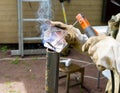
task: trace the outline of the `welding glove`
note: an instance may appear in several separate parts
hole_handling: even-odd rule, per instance
[[[119,26],[120,20],[120,13],[116,14],[118,15],[113,15],[109,21],[108,22],[108,34],[113,37],[116,38],[117,36]]]
[[[80,52],[81,52],[81,49],[82,45],[88,38],[85,34],[81,34],[80,30],[74,27],[72,26],[74,25],[68,25],[61,22],[55,21],[51,21],[51,23],[52,25],[62,29],[67,32],[66,36],[65,37],[66,42],[67,41],[69,45],[76,49]]]
[[[115,70],[120,74],[120,43],[116,41],[116,40],[111,37],[103,35],[101,36],[96,36],[89,38],[86,42],[82,47],[82,51],[85,51],[83,52],[87,51],[87,52],[91,57],[93,60],[93,62],[95,62],[97,68],[101,71],[106,70],[104,69]]]

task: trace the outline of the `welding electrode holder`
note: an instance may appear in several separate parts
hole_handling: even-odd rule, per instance
[[[88,37],[94,36],[98,35],[98,32],[94,29],[92,27],[88,21],[85,17],[86,16],[84,16],[80,14],[79,13],[76,17],[77,20],[82,28],[85,32]]]

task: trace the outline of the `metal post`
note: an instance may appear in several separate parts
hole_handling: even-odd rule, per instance
[[[58,93],[58,84],[59,70],[59,53],[57,53],[53,51],[47,50],[47,55],[46,68],[46,72],[45,81],[46,79],[45,83],[45,87],[46,93]]]
[[[18,37],[19,43],[19,51],[21,56],[24,56],[23,51],[24,46],[23,43],[23,26],[22,19],[23,15],[22,10],[23,12],[22,4],[22,0],[18,0],[17,3],[18,1],[18,35],[19,39]]]

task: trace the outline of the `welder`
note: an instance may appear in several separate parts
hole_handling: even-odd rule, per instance
[[[89,38],[84,34],[82,34],[78,28],[73,27],[73,25],[68,25],[61,22],[50,21],[52,25],[60,28],[65,30],[68,33],[65,38],[67,42],[73,46],[73,48],[74,48],[81,52],[81,49],[83,52],[87,52],[95,64],[99,71],[103,71],[101,72],[107,71],[111,71],[111,77],[108,77],[108,82],[106,86],[105,93],[120,93],[120,13],[116,14],[118,15],[112,16],[112,18],[108,21],[108,25],[109,29],[108,30],[109,36],[105,34],[103,35],[93,36]],[[116,36],[113,36],[114,35]]]

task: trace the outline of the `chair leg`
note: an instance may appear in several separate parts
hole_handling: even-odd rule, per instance
[[[82,85],[80,83],[80,93],[84,93],[82,91]]]
[[[69,87],[70,77],[70,73],[67,73],[66,82],[66,93],[69,93]]]
[[[84,68],[83,68],[78,71],[81,73],[80,84],[80,93],[82,93],[82,89],[84,80]]]
[[[81,79],[80,82],[81,80],[81,84],[83,87],[84,77],[84,68],[81,68],[83,69],[79,71],[81,74]]]

